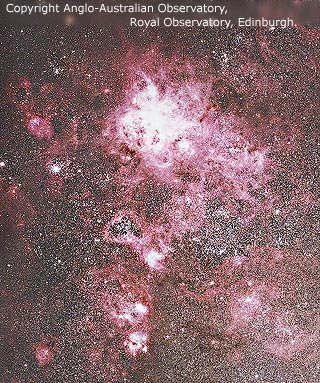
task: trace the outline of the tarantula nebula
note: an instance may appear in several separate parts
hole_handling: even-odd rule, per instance
[[[142,32],[117,28],[7,28],[3,31],[1,100],[2,116],[0,163],[1,217],[1,312],[2,334],[1,383],[118,383],[122,382],[157,383],[276,383],[319,383],[319,221],[319,81],[318,32],[315,28],[214,30],[188,29],[175,31],[155,29]]]

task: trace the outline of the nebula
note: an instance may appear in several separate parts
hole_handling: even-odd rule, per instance
[[[258,382],[315,383],[319,381],[319,301],[319,105],[317,29],[299,27],[283,30],[183,30],[155,29],[144,31],[116,28],[42,28],[5,28],[3,35],[6,41],[1,48],[3,71],[1,100],[2,118],[0,168],[1,213],[1,341],[2,347],[1,382],[114,383],[124,382],[221,383]]]

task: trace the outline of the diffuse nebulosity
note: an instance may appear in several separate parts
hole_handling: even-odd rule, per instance
[[[239,382],[318,382],[319,294],[318,284],[319,212],[317,130],[316,31],[299,28],[286,31],[187,32],[183,34],[154,29],[143,36],[124,30],[80,29],[73,33],[69,28],[55,31],[50,29],[6,30],[7,46],[2,102],[4,113],[0,164],[2,203],[1,225],[3,273],[1,282],[4,356],[2,382]]]

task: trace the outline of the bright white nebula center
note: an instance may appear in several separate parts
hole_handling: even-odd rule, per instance
[[[141,90],[140,90],[132,97],[130,105],[120,119],[120,124],[122,128],[122,132],[135,148],[151,154],[165,154],[171,147],[176,142],[179,149],[184,152],[190,148],[190,143],[184,137],[193,129],[195,124],[191,119],[187,117],[183,106],[178,97],[166,93],[162,95],[157,87],[148,77],[146,80],[147,85]]]
[[[60,165],[56,164],[55,164],[51,166],[51,170],[52,174],[56,174],[60,173],[62,169]]]
[[[148,351],[147,344],[148,335],[142,332],[134,332],[130,334],[129,335],[128,339],[124,342],[124,344],[128,349],[129,352],[134,356],[135,356],[140,352],[144,353]]]
[[[165,257],[164,254],[158,252],[154,250],[150,250],[145,256],[145,260],[148,265],[151,269],[161,269],[163,266],[161,262],[163,261]]]

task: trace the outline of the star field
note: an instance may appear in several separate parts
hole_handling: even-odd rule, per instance
[[[319,33],[317,28],[216,30],[187,29],[174,31],[157,29],[141,32],[124,28],[44,27],[4,28],[1,43],[1,133],[0,137],[1,335],[1,383],[135,383],[315,383],[320,381],[319,362],[319,244]]]

